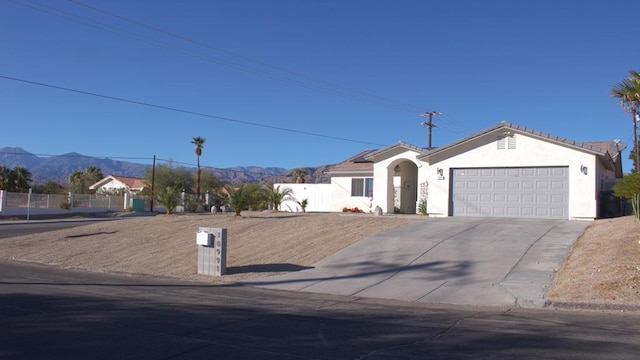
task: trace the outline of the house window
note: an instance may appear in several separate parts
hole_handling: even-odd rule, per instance
[[[499,136],[497,142],[497,147],[499,150],[508,149],[516,149],[516,139],[514,134],[505,134]]]
[[[351,191],[351,197],[372,197],[373,193],[373,178],[352,178]]]

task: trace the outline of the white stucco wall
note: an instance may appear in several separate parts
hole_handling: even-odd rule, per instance
[[[419,187],[420,179],[420,175],[425,169],[426,163],[417,160],[418,152],[411,150],[407,150],[400,153],[395,154],[385,159],[380,160],[374,163],[374,191],[373,208],[379,206],[386,213],[393,213],[394,204],[393,189],[394,176],[399,175],[394,173],[393,169],[397,165],[401,165],[401,172],[406,170],[402,170],[402,164],[406,162],[411,162],[417,169],[417,180],[411,169],[407,174],[405,181],[411,181],[411,188],[413,192]],[[402,185],[402,180],[398,181],[396,178],[396,183]]]
[[[430,215],[441,216],[448,216],[449,202],[450,170],[456,168],[501,167],[524,167],[569,166],[569,219],[594,219],[597,215],[597,197],[596,176],[598,176],[596,156],[582,151],[528,136],[520,133],[516,133],[516,149],[498,149],[496,141],[498,133],[493,133],[486,136],[435,155],[430,158],[430,164],[424,167],[421,177],[426,179],[429,183],[428,211]],[[436,168],[443,168],[444,179],[438,180]],[[587,166],[587,176],[581,172],[581,166]]]
[[[355,176],[332,176],[331,183],[331,199],[332,199],[330,207],[331,211],[341,212],[344,208],[352,208],[356,207],[366,212],[373,211],[371,199],[367,196],[351,196],[351,186],[353,178],[372,178],[372,175],[359,175]],[[373,187],[374,185],[374,198],[375,196],[375,189],[376,183],[374,178]]]
[[[331,194],[332,190],[330,184],[308,184],[304,183],[300,184],[290,183],[282,183],[280,184],[274,184],[275,187],[280,186],[281,189],[289,188],[293,190],[293,199],[285,200],[280,206],[280,211],[293,212],[301,212],[302,210],[300,206],[297,202],[307,199],[308,203],[306,210],[308,212],[324,212],[333,211],[330,206],[331,202]]]

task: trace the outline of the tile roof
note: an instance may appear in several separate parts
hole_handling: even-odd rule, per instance
[[[439,153],[448,149],[462,144],[484,135],[500,129],[506,128],[510,129],[534,136],[535,137],[578,149],[593,153],[597,155],[605,156],[610,154],[607,148],[602,148],[601,145],[595,145],[595,143],[579,142],[542,132],[522,126],[504,121],[495,125],[438,148],[430,150],[423,155],[418,157],[420,160],[425,159],[432,155]]]
[[[377,150],[366,150],[349,158],[337,164],[333,165],[328,168],[328,173],[347,172],[364,172],[368,171],[373,172],[373,161],[367,160],[367,156],[371,153]]]
[[[618,153],[622,151],[626,148],[626,144],[621,143],[617,147],[615,141],[591,141],[589,142],[583,142],[583,144],[589,145],[593,147],[599,148],[608,152],[611,157],[614,158],[618,155]]]
[[[126,185],[131,189],[142,189],[146,186],[146,182],[144,179],[131,177],[117,176],[112,175],[111,177],[118,180]]]
[[[368,154],[366,156],[367,159],[371,159],[379,155],[397,148],[401,147],[418,152],[423,155],[427,153],[427,149],[411,144],[401,141],[399,141],[396,143],[388,146],[381,149],[379,149]]]
[[[89,187],[91,189],[95,189],[101,187],[106,184],[114,180],[116,180],[126,185],[129,189],[134,190],[141,190],[147,186],[145,180],[141,178],[130,177],[109,175],[109,176],[103,178]]]

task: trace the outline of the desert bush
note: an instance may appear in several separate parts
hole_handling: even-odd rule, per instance
[[[613,191],[615,196],[623,198],[628,199],[632,207],[632,211],[637,220],[640,220],[639,204],[640,202],[640,173],[635,172],[626,176],[613,187]]]

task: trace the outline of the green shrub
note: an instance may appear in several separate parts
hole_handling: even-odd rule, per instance
[[[613,187],[613,191],[615,196],[623,198],[628,199],[632,207],[632,211],[636,219],[640,220],[639,204],[640,202],[640,173],[635,172],[626,176]]]
[[[418,209],[419,213],[422,215],[427,215],[427,203],[426,199],[422,199],[419,204]]]

